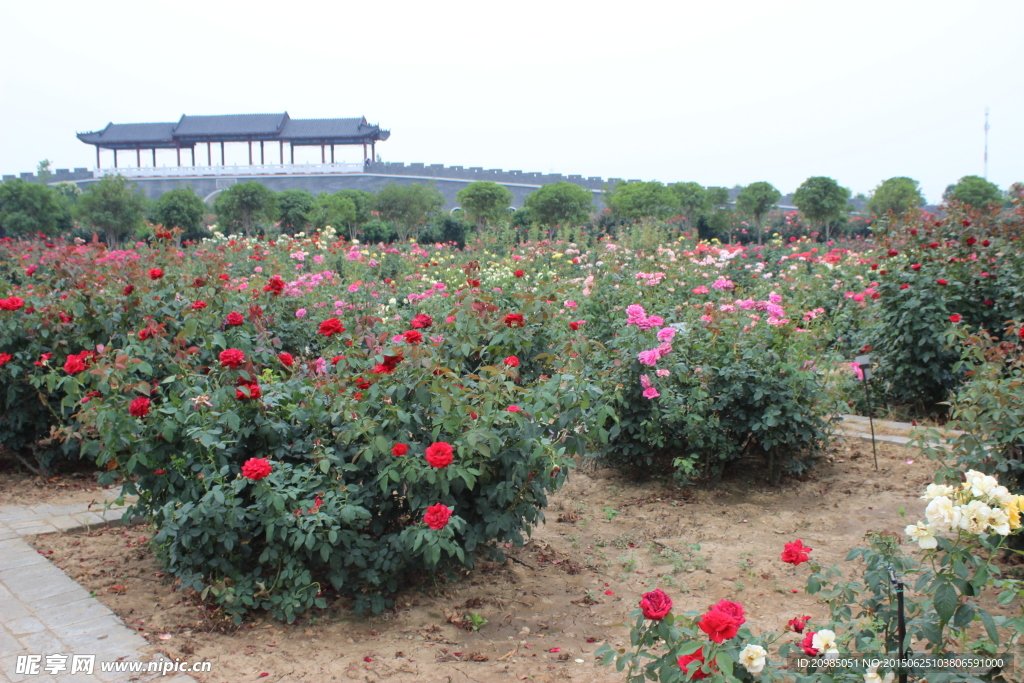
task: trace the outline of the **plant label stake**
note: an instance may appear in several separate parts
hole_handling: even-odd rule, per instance
[[[865,389],[869,421],[871,432],[874,463],[876,471],[878,471],[877,451],[873,423],[873,411],[871,405],[871,397],[870,386],[868,382],[872,377],[870,355],[862,355],[855,358],[855,362],[862,371],[862,378]]]
[[[904,585],[902,581],[898,579],[892,566],[889,566],[888,570],[890,581],[896,593],[897,599],[897,618],[898,654],[897,659],[903,660],[905,654],[903,649],[906,636],[906,628],[904,606]],[[907,683],[907,674],[900,666],[899,683]],[[908,651],[906,654],[913,654]]]

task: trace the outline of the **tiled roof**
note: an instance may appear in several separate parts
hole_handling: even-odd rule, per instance
[[[150,143],[161,142],[168,143],[173,142],[172,134],[175,126],[174,122],[164,123],[109,124],[103,130],[92,133],[87,133],[80,136],[84,141],[94,144],[100,144],[107,143],[112,144],[129,142]]]
[[[175,137],[203,137],[223,135],[272,135],[280,132],[282,126],[288,118],[287,113],[279,114],[257,114],[194,116],[183,115],[174,130]]]
[[[291,119],[286,122],[280,135],[281,139],[333,138],[354,137],[359,137],[373,132],[376,127],[367,126],[364,118],[341,118],[337,119]]]

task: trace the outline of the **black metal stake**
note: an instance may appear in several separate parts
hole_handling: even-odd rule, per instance
[[[868,380],[868,376],[869,370],[867,365],[861,365],[862,370],[863,382],[865,388],[869,422],[871,431],[873,455],[874,459],[874,465],[877,472],[879,468],[878,465],[875,435],[873,425],[873,412],[871,402],[870,386]]]
[[[888,569],[890,580],[896,592],[897,598],[897,613],[898,659],[904,659],[905,653],[903,649],[906,636],[906,628],[904,606],[904,584],[896,577],[894,569],[890,566]],[[899,676],[899,683],[907,683],[907,674],[901,665]]]

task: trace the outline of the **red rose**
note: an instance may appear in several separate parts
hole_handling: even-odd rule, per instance
[[[507,412],[516,413],[521,411],[521,409],[516,405],[511,405],[506,408]]]
[[[522,278],[525,274],[523,270],[519,269],[521,270],[516,270],[513,275],[517,278]]]
[[[408,445],[399,443],[393,446],[392,450],[392,454],[397,457],[405,455],[408,451]]]
[[[321,335],[330,337],[334,334],[344,333],[345,329],[340,320],[336,318],[330,318],[320,323],[318,331]]]
[[[888,255],[888,256],[892,257],[897,256],[899,252],[895,249],[891,249],[887,251]]]
[[[291,353],[283,352],[278,354],[278,359],[284,366],[288,367],[292,367],[294,364],[294,359]]]
[[[443,468],[448,466],[453,460],[453,451],[451,445],[445,442],[437,442],[426,448],[425,454],[425,458],[430,466],[437,468]]]
[[[791,630],[797,633],[803,633],[806,624],[811,617],[806,615],[804,616],[795,618],[789,621],[787,627]]]
[[[962,226],[966,228],[970,226],[972,222],[968,219],[963,219],[962,222]]]
[[[229,281],[229,276],[225,273],[223,273],[217,276],[222,281]]]
[[[819,651],[813,647],[813,636],[818,632],[815,631],[807,633],[799,645],[807,655],[813,657],[818,655]]]
[[[406,343],[413,344],[418,344],[422,342],[423,336],[419,331],[415,330],[408,330],[402,334]]]
[[[803,545],[802,540],[798,539],[785,545],[784,550],[781,554],[781,561],[792,564],[796,566],[804,562],[809,561],[809,552],[813,549]]]
[[[207,303],[201,300],[197,300],[192,303],[191,308],[193,310],[201,310],[207,307]]]
[[[158,268],[150,269],[148,273],[151,280],[157,280],[163,277],[164,273],[162,269]]]
[[[162,475],[166,474],[166,470],[162,469],[157,469],[159,470],[155,470],[153,474],[156,475]]]
[[[242,465],[241,472],[243,476],[251,480],[256,481],[266,477],[272,472],[272,466],[269,460],[264,458],[251,458]]]
[[[451,510],[446,506],[442,504],[438,504],[428,507],[424,517],[424,521],[430,529],[439,530],[446,526],[451,515]]]
[[[254,382],[245,382],[240,384],[236,391],[236,400],[256,400],[260,398],[262,394],[260,386]]]
[[[699,628],[715,643],[721,643],[736,636],[740,625],[732,614],[714,608],[703,615],[698,623]]]
[[[0,367],[2,367],[13,359],[12,355],[5,353],[0,353]]]
[[[89,356],[89,351],[84,351],[79,354],[70,355],[68,356],[64,365],[64,370],[69,374],[76,374],[86,370],[87,366],[85,361]]]
[[[948,285],[948,281],[947,281],[943,279],[937,279],[936,282],[938,285],[943,286]]]
[[[673,603],[670,597],[660,589],[643,594],[639,604],[645,618],[656,621],[664,618],[672,609]]]
[[[991,299],[984,299],[983,304],[987,306],[993,306],[995,302]]]
[[[682,655],[676,662],[684,674],[689,674],[692,680],[698,680],[706,678],[709,674],[699,670],[705,663],[703,648],[701,648],[689,655]]]
[[[129,407],[129,414],[134,417],[145,417],[149,413],[151,401],[147,398],[143,397],[136,397],[131,403]]]
[[[480,280],[476,279],[468,278],[467,281],[468,286],[472,288],[475,288],[480,286]]]
[[[966,242],[968,246],[973,246],[976,242],[977,244],[977,239],[974,237],[969,237]]]
[[[518,367],[520,364],[520,362],[516,355],[510,355],[504,360],[504,364],[509,367]]]
[[[961,320],[961,315],[957,314],[954,314],[949,317],[950,322],[955,323],[959,323]]]
[[[418,329],[431,327],[433,322],[430,316],[423,314],[417,314],[410,323],[412,328]]]
[[[470,411],[470,415],[473,420],[478,419],[478,414],[474,411]],[[1021,336],[1021,338],[1024,338],[1024,327],[1022,327]]]
[[[574,331],[578,330],[580,323],[578,322],[570,322],[569,324],[569,328]]]
[[[713,610],[719,610],[733,617],[736,622],[737,627],[741,626],[745,621],[745,612],[741,604],[723,599],[711,608]]]
[[[134,286],[132,285],[127,285],[123,290],[123,295],[126,296],[131,295],[134,290]]]
[[[263,286],[263,291],[270,292],[275,296],[279,295],[285,286],[283,279],[276,275],[271,277],[267,285]]]
[[[520,314],[507,314],[503,320],[504,324],[508,327],[525,327],[525,322],[524,317]]]
[[[25,301],[21,298],[16,296],[12,296],[6,299],[0,299],[0,310],[13,311],[17,310],[23,306]]]
[[[144,328],[137,333],[138,340],[144,341],[148,339],[153,336],[153,332],[148,328]]]
[[[94,398],[99,398],[103,395],[100,391],[90,391],[82,398],[81,403],[85,404],[89,402]]]
[[[910,287],[910,285],[905,283],[903,284],[901,284],[899,288],[901,290],[903,290]]]
[[[241,313],[235,312],[231,312],[227,315],[226,322],[227,326],[239,326],[244,324],[244,319]]]
[[[219,354],[219,360],[222,367],[234,369],[238,367],[245,362],[245,354],[241,350],[235,349],[227,349]]]
[[[987,247],[990,246],[991,242],[987,239],[985,240],[983,240],[981,244],[982,244],[983,247]]]
[[[912,270],[916,271],[920,270],[921,266],[920,264],[914,264],[910,266]]]

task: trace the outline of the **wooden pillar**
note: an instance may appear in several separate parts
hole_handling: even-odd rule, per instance
[[[294,153],[294,145],[295,144],[291,143],[290,144],[291,164],[293,165],[295,164]]]
[[[375,145],[375,141],[374,140],[371,144],[371,162],[376,163]]]
[[[100,148],[97,144],[96,151],[96,167],[97,169],[101,168]]]
[[[322,164],[325,164],[326,162],[325,144],[323,143],[321,144],[322,160]]]
[[[114,162],[114,169],[118,168],[117,149],[113,147],[112,152],[113,150]]]
[[[196,165],[195,154],[195,145],[193,144],[191,148],[191,157],[192,165],[193,169]]]
[[[363,146],[363,155],[364,163],[367,156],[367,146],[365,142],[364,142],[362,146]]]
[[[208,166],[212,166],[212,143],[209,139],[208,142]]]
[[[224,141],[220,141],[221,157],[221,166],[226,166],[225,151],[225,145]]]
[[[141,150],[140,146],[136,146],[137,156],[137,167],[141,168]]]
[[[248,141],[249,163],[250,167],[253,163],[253,154],[252,141],[250,138]]]
[[[156,148],[152,148],[152,159],[154,169],[157,165],[156,160]]]
[[[284,166],[283,141],[282,139],[280,142],[279,140],[280,148],[280,164]]]
[[[331,164],[335,164],[335,146],[333,143],[331,146]]]
[[[177,165],[179,167],[181,167],[181,153],[180,155],[181,150],[180,145],[176,145],[176,149]]]
[[[264,145],[264,141],[262,139],[260,142],[260,153],[261,165],[265,165]]]

